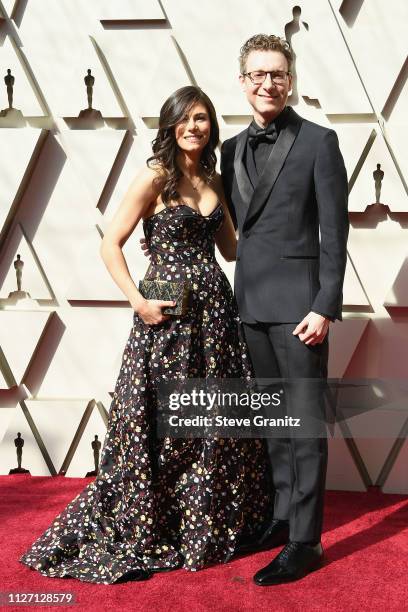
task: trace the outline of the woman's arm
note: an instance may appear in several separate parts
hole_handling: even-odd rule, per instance
[[[169,318],[169,315],[163,315],[161,308],[165,306],[172,306],[175,302],[155,300],[146,300],[140,293],[130,275],[128,267],[122,251],[123,246],[147,210],[150,204],[156,200],[160,191],[161,183],[156,172],[150,168],[143,168],[132,182],[109,226],[101,242],[100,251],[101,256],[112,278],[128,299],[133,308],[147,324],[157,324]]]
[[[226,261],[236,261],[236,256],[237,240],[233,222],[226,202],[221,177],[218,173],[214,179],[213,187],[217,194],[222,205],[225,217],[222,225],[215,236],[215,241],[220,252]]]

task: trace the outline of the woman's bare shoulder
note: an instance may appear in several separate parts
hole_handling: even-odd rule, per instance
[[[220,174],[216,172],[215,172],[211,179],[211,186],[217,193],[221,192],[222,194],[222,179]]]
[[[224,200],[224,192],[222,178],[220,174],[216,172],[213,176],[211,180],[211,186],[212,188],[216,193],[219,198],[219,199]]]
[[[152,166],[148,166],[146,165],[137,171],[134,178],[134,182],[144,186],[144,187],[149,188],[154,192],[159,193],[161,192],[166,180],[166,176],[162,169],[158,165]]]

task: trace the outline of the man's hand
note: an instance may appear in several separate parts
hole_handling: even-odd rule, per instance
[[[322,343],[329,329],[330,320],[323,316],[312,311],[297,325],[293,332],[293,335],[297,335],[301,341],[308,345],[313,345]]]
[[[140,239],[141,247],[143,252],[146,257],[150,258],[150,252],[148,248],[148,246],[146,242],[146,240],[144,237]]]

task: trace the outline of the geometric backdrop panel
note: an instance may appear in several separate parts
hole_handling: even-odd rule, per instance
[[[343,318],[331,326],[330,376],[348,379],[408,378],[408,153],[408,74],[406,29],[408,6],[405,0],[352,2],[317,0],[289,1],[257,0],[256,9],[246,0],[203,0],[199,4],[186,0],[126,0],[122,2],[67,0],[18,3],[3,0],[0,24],[0,111],[10,106],[4,80],[9,68],[14,77],[12,113],[0,115],[0,402],[0,472],[6,473],[16,465],[16,434],[24,439],[23,466],[33,474],[85,475],[95,467],[93,451],[103,439],[107,415],[134,311],[105,268],[99,253],[100,242],[131,181],[149,156],[161,105],[172,90],[196,82],[214,101],[220,126],[221,141],[241,131],[250,121],[250,110],[238,82],[238,55],[241,44],[255,32],[271,32],[288,38],[296,54],[294,88],[289,102],[302,116],[336,130],[348,173],[351,220]],[[372,441],[364,436],[364,416],[350,424],[347,438],[331,438],[327,488],[363,490],[374,484],[386,492],[407,492],[404,412],[393,417],[394,429],[387,438]],[[140,223],[124,246],[123,252],[135,283],[142,278],[149,263],[138,244],[143,231]],[[88,107],[85,77],[94,76],[92,107],[101,113],[87,124],[77,116]],[[235,263],[225,263],[217,251],[217,258],[232,283]],[[378,413],[378,427],[388,417]]]

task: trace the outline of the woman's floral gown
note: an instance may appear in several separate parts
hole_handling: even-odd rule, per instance
[[[220,202],[209,216],[203,216],[185,203],[168,206],[144,221],[144,231],[151,255],[151,263],[145,278],[176,280],[187,277],[192,289],[192,298],[187,316],[171,318],[159,325],[147,325],[134,311],[133,324],[124,351],[109,414],[108,426],[96,479],[71,501],[46,530],[20,558],[21,562],[50,577],[70,576],[88,582],[108,584],[137,576],[140,569],[156,571],[182,567],[188,570],[198,570],[210,564],[226,562],[233,556],[237,540],[243,533],[250,534],[270,519],[273,505],[264,442],[258,439],[174,438],[157,438],[154,431],[157,403],[157,385],[163,380],[207,377],[218,378],[251,378],[252,372],[231,286],[215,258],[215,235],[225,216]]]

